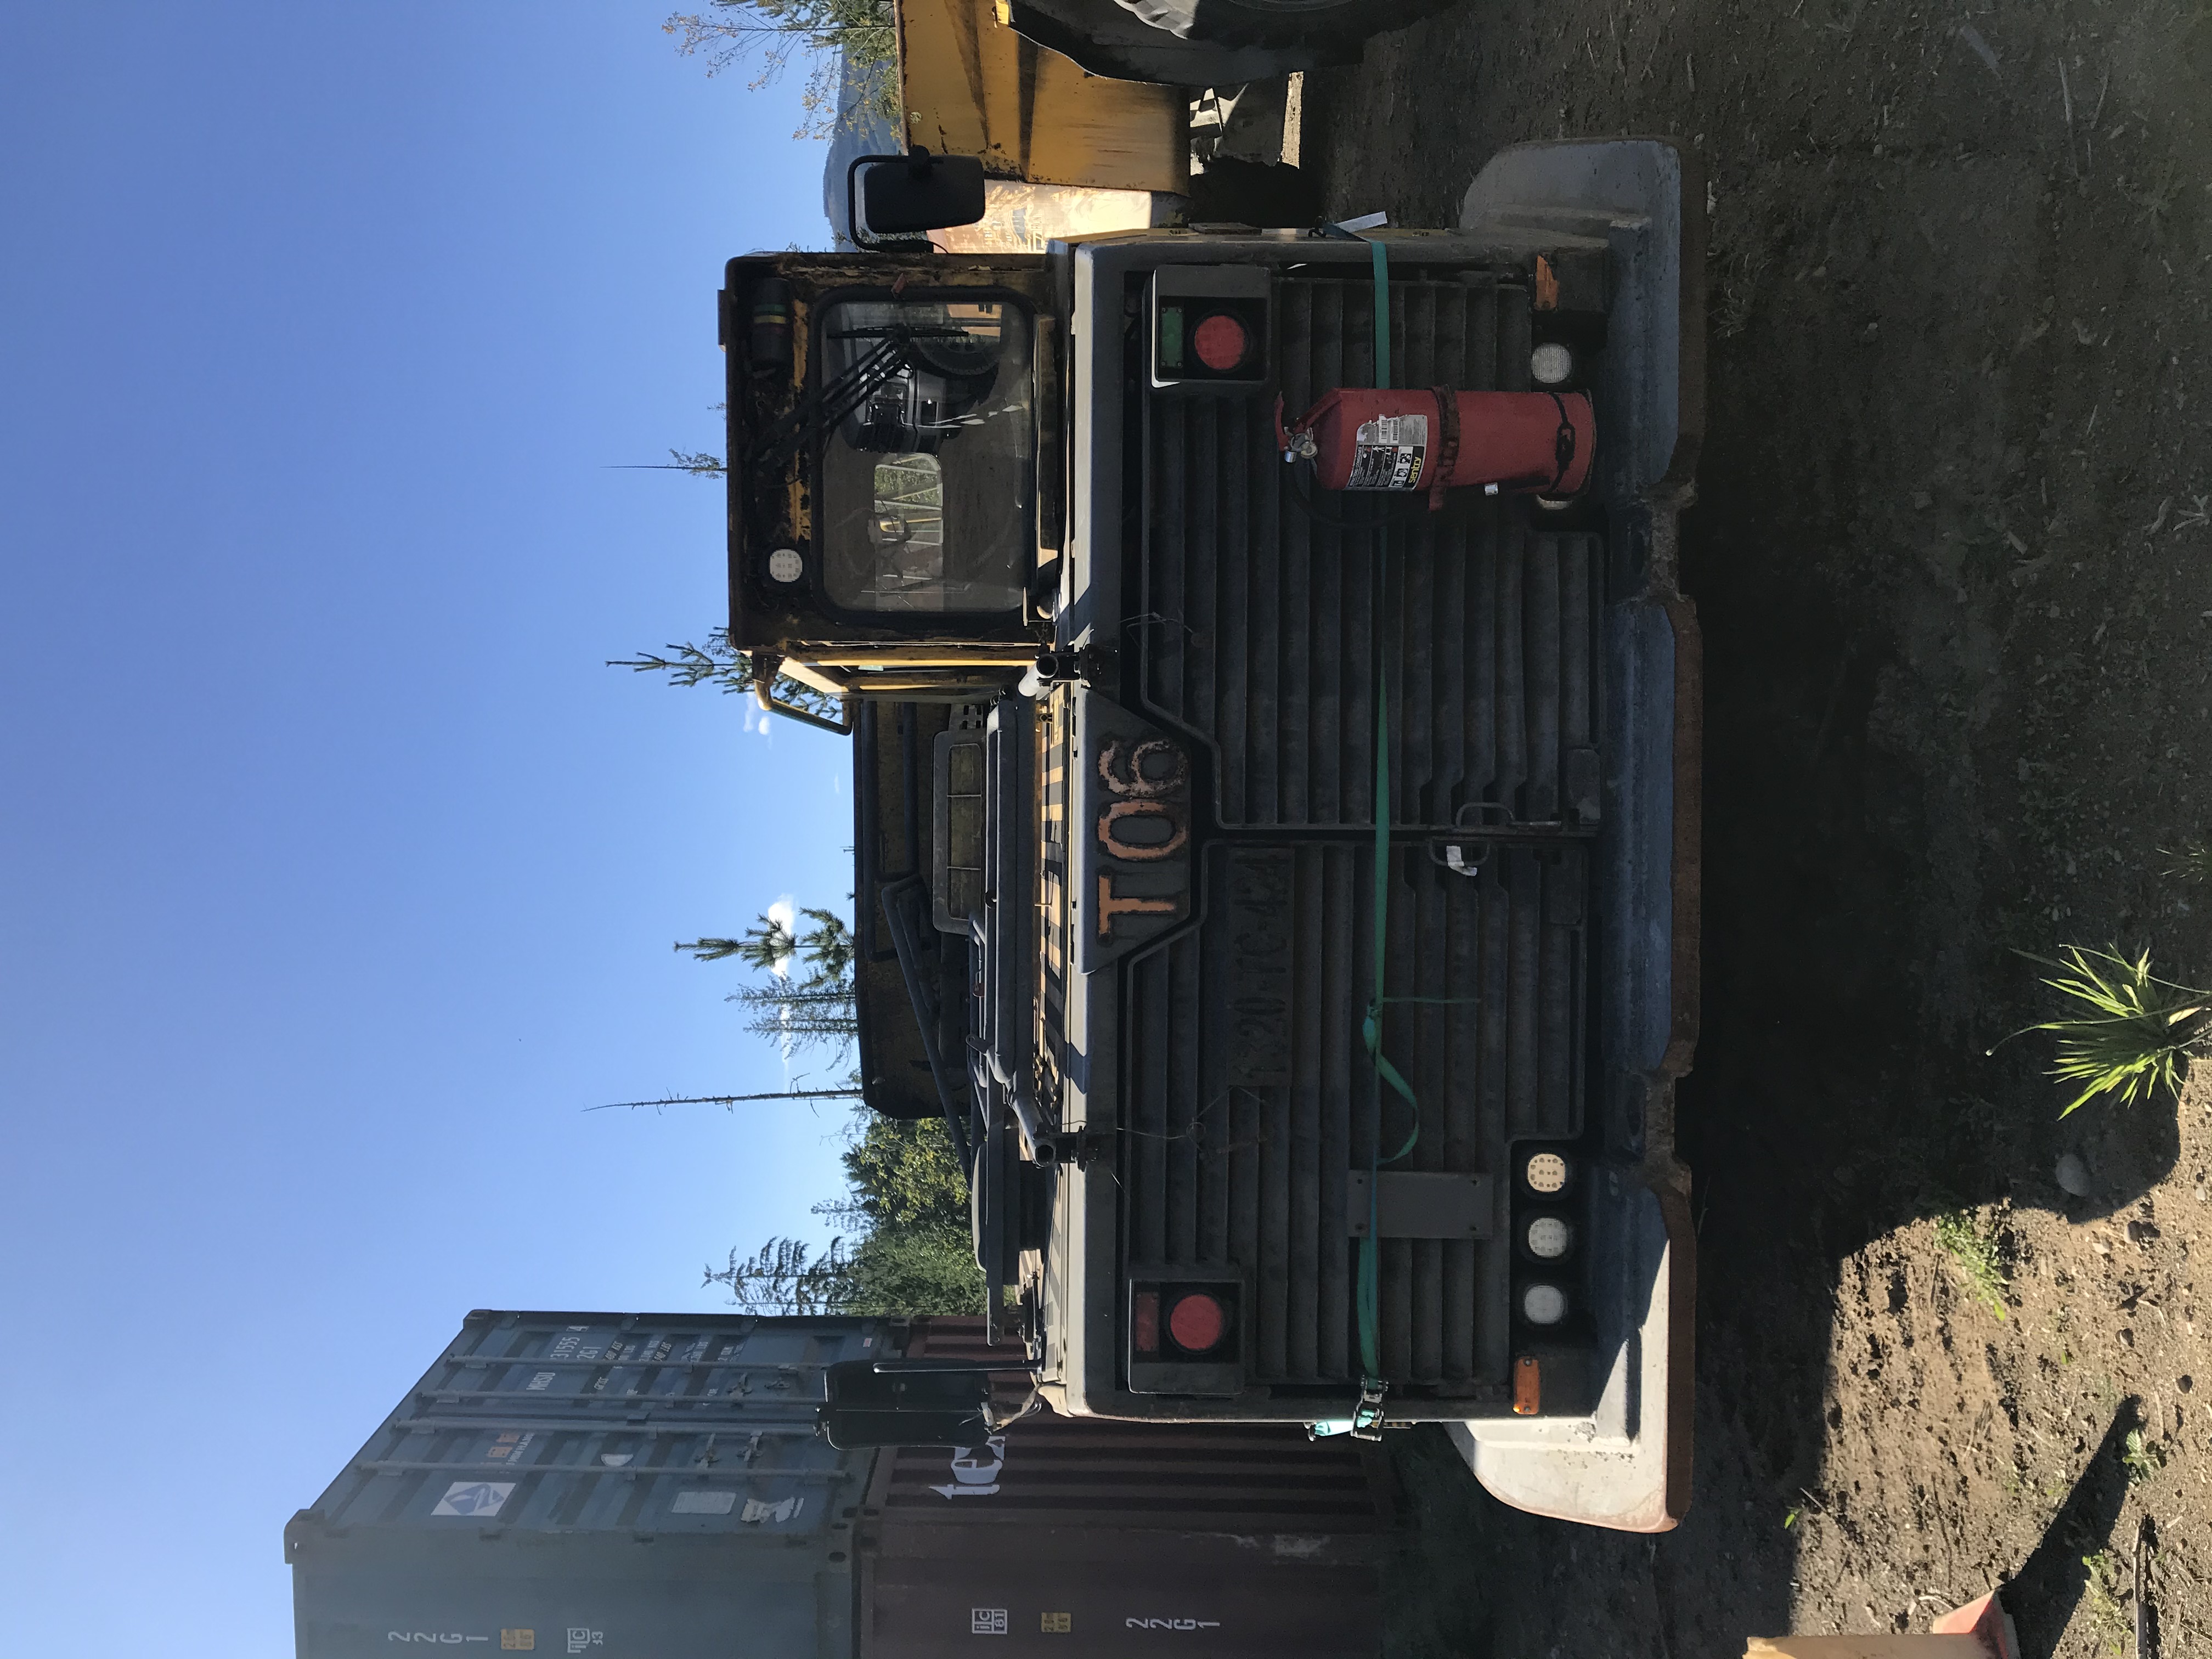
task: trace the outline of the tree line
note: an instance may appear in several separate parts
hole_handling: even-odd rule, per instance
[[[750,1252],[733,1248],[723,1267],[706,1268],[704,1282],[725,1286],[733,1304],[751,1312],[898,1315],[980,1313],[985,1293],[971,1239],[967,1183],[942,1119],[908,1121],[880,1116],[860,1103],[860,1073],[850,1066],[859,1030],[854,937],[846,921],[829,909],[807,907],[788,918],[764,913],[742,934],[678,941],[674,949],[705,963],[736,963],[753,975],[727,996],[745,1011],[745,1030],[775,1045],[787,1062],[811,1051],[847,1068],[842,1089],[788,1091],[794,1097],[846,1099],[854,1103],[841,1158],[846,1191],[812,1207],[840,1228],[825,1247],[787,1236],[772,1236]],[[677,684],[718,683],[714,675],[692,672],[695,657],[633,659],[617,665],[661,669]]]

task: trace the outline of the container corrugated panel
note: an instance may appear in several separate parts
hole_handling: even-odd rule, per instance
[[[350,1659],[417,1646],[680,1659],[725,1659],[757,1645],[786,1659],[845,1659],[851,1648],[851,1522],[873,1468],[872,1454],[838,1452],[815,1431],[827,1365],[890,1352],[896,1336],[883,1321],[721,1316],[479,1312],[319,1499],[287,1528],[300,1659]]]
[[[1047,1659],[1191,1651],[1211,1659],[1371,1659],[1380,1648],[1378,1559],[1389,1519],[1386,1484],[1366,1447],[1341,1440],[1312,1443],[1300,1431],[1271,1425],[1150,1425],[1038,1415],[1016,1420],[986,1446],[960,1451],[914,1447],[884,1453],[862,1511],[860,1659],[949,1659],[987,1635],[1000,1659],[1033,1651]],[[989,1359],[981,1320],[916,1320],[905,1348],[909,1356]]]

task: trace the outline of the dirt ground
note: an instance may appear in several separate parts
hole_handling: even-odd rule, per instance
[[[1682,1109],[1702,1236],[1696,1498],[1686,1525],[1655,1542],[1528,1520],[1488,1501],[1438,1441],[1412,1435],[1395,1449],[1418,1516],[1392,1647],[1468,1659],[1738,1656],[1749,1633],[1905,1629],[2007,1578],[2027,1655],[2126,1652],[2130,1554],[2141,1521],[2153,1522],[2158,1651],[2212,1652],[2212,1358],[2196,1325],[2195,1264],[2212,1244],[2212,1066],[2177,1105],[2088,1109],[2063,1122],[2039,1039],[1989,1046],[2050,1006],[2017,951],[2147,944],[2168,974],[2212,983],[2212,890],[2167,873],[2162,849],[2212,833],[2212,9],[2162,0],[1964,10],[1893,0],[1480,0],[1371,46],[1364,65],[1309,78],[1304,151],[1338,213],[1387,209],[1397,223],[1449,223],[1480,160],[1520,138],[1662,131],[1693,143],[1709,178],[1710,425],[1685,562],[1705,630],[1708,671],[1704,1039]],[[1960,1211],[1993,1237],[2009,1284],[1999,1312],[1977,1299],[1934,1225]],[[2069,1152],[2087,1165],[2089,1195],[2069,1199],[2054,1173]]]

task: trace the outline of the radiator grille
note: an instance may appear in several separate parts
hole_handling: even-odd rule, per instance
[[[1229,825],[1357,825],[1372,822],[1376,556],[1372,533],[1337,530],[1299,511],[1274,448],[1272,397],[1152,398],[1148,407],[1142,691],[1152,712],[1200,735],[1213,748],[1219,819]],[[1596,538],[1528,533],[1515,505],[1457,499],[1444,514],[1421,514],[1391,534],[1390,580],[1379,602],[1395,644],[1391,816],[1407,825],[1553,820],[1572,805],[1589,769],[1573,757],[1593,743]],[[1484,282],[1394,284],[1395,385],[1525,390],[1529,321],[1524,289]],[[1285,411],[1293,417],[1326,389],[1371,375],[1371,292],[1365,284],[1302,280],[1277,284],[1274,339]],[[1518,366],[1519,378],[1498,374],[1500,361]]]
[[[1597,814],[1599,538],[1530,531],[1518,506],[1475,501],[1392,532],[1387,580],[1378,582],[1373,535],[1316,524],[1293,504],[1273,441],[1273,398],[1154,398],[1148,404],[1139,686],[1150,714],[1194,738],[1212,762],[1215,824],[1199,865],[1206,923],[1130,969],[1124,1242],[1131,1262],[1241,1267],[1251,1290],[1252,1380],[1278,1385],[1348,1383],[1358,1371],[1346,1175],[1404,1138],[1407,1113],[1394,1094],[1378,1124],[1376,1081],[1358,1033],[1371,980],[1374,678],[1378,615],[1393,654],[1390,994],[1434,1000],[1389,1010],[1384,1047],[1422,1099],[1419,1142],[1399,1170],[1500,1172],[1511,1139],[1570,1136],[1580,1127],[1589,847]],[[1382,1358],[1386,1376],[1447,1395],[1499,1386],[1508,1376],[1510,1248],[1494,1242],[1391,1239],[1382,1245]],[[1483,280],[1393,284],[1395,385],[1519,389],[1500,363],[1526,370],[1529,326],[1525,291]],[[1293,416],[1328,386],[1371,380],[1371,291],[1364,282],[1285,281],[1275,288],[1274,336],[1285,411]],[[1455,826],[1485,832],[1479,876],[1456,874],[1433,861]]]

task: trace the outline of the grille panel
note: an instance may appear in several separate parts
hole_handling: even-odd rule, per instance
[[[1284,917],[1288,973],[1256,978],[1231,926],[1213,923],[1139,961],[1132,969],[1126,1214],[1128,1257],[1150,1266],[1243,1267],[1253,1310],[1255,1380],[1281,1383],[1346,1382],[1353,1375],[1352,1242],[1345,1223],[1346,1174],[1372,1157],[1377,1130],[1376,1080],[1358,1036],[1368,975],[1360,947],[1370,936],[1371,849],[1346,842],[1277,849],[1215,844],[1201,876],[1212,895],[1236,886],[1237,860],[1280,860],[1289,889]],[[1419,845],[1395,850],[1389,981],[1394,996],[1447,999],[1387,1009],[1383,1046],[1422,1101],[1421,1136],[1399,1170],[1495,1171],[1508,1138],[1569,1136],[1577,1127],[1585,951],[1583,903],[1589,856],[1580,843],[1497,849],[1473,879],[1436,868]],[[1506,1351],[1502,1310],[1509,1262],[1504,1242],[1384,1241],[1381,1261],[1385,1368],[1395,1379],[1435,1385],[1504,1381]],[[1288,1081],[1255,1084],[1234,1080],[1255,1036],[1250,1005],[1269,1000],[1285,986]],[[1388,1152],[1406,1136],[1408,1111],[1393,1094],[1380,1129]]]
[[[1198,866],[1204,924],[1129,967],[1123,1210],[1127,1259],[1152,1266],[1240,1266],[1249,1290],[1252,1381],[1277,1385],[1348,1385],[1358,1372],[1346,1173],[1405,1138],[1407,1110],[1393,1094],[1378,1125],[1376,1082],[1358,1033],[1371,982],[1374,651],[1379,616],[1392,647],[1392,857],[1388,988],[1401,1002],[1386,1011],[1383,1047],[1422,1100],[1421,1136],[1400,1170],[1503,1173],[1510,1139],[1569,1137],[1580,1129],[1590,846],[1595,819],[1601,543],[1592,535],[1533,533],[1517,507],[1471,501],[1391,532],[1388,570],[1377,572],[1373,535],[1317,524],[1294,504],[1273,441],[1273,398],[1155,398],[1147,405],[1138,690],[1151,716],[1184,732],[1212,761],[1214,825]],[[1507,1382],[1510,1250],[1502,1228],[1492,1242],[1389,1239],[1380,1245],[1382,1358],[1387,1376],[1449,1398]],[[1525,390],[1530,326],[1524,289],[1482,280],[1393,284],[1394,385]],[[1372,292],[1364,282],[1296,281],[1275,287],[1275,345],[1286,413],[1295,415],[1329,386],[1371,378]],[[1479,877],[1450,873],[1430,856],[1454,828],[1489,836]]]
[[[1203,738],[1213,751],[1219,821],[1232,826],[1351,826],[1372,823],[1375,538],[1318,523],[1298,508],[1273,446],[1271,398],[1158,398],[1148,404],[1142,692],[1149,710]],[[1393,821],[1415,826],[1558,818],[1565,752],[1590,746],[1597,543],[1592,536],[1531,535],[1501,501],[1460,501],[1394,530],[1382,612],[1395,636]],[[1500,362],[1516,365],[1525,390],[1529,320],[1525,289],[1485,282],[1394,283],[1395,385],[1498,390]],[[1295,415],[1332,386],[1367,378],[1371,360],[1371,294],[1364,283],[1297,280],[1276,287],[1276,338],[1285,412]]]

